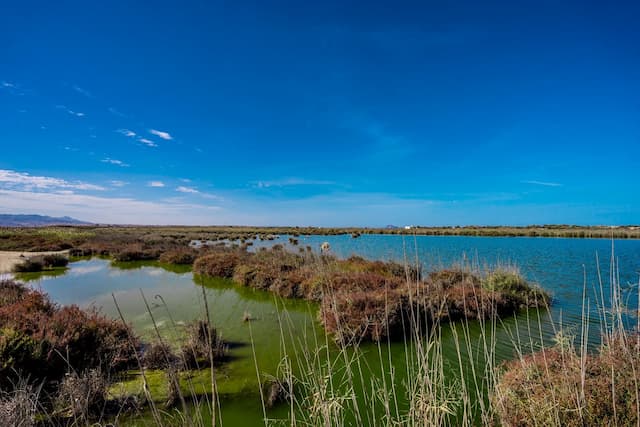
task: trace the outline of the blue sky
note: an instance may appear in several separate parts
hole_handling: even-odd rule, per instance
[[[303,225],[332,226],[439,225],[564,223],[587,224],[640,223],[640,24],[640,7],[633,3],[535,1],[531,2],[257,2],[6,2],[0,8],[0,213],[38,213],[112,223]]]

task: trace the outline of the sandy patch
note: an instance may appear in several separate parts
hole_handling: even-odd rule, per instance
[[[50,254],[59,254],[67,256],[69,251],[66,250],[64,251],[36,252],[3,251],[0,251],[0,274],[4,273],[8,273],[12,272],[14,266],[26,260],[41,257]]]

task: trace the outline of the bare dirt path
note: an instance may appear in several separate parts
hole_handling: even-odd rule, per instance
[[[41,257],[45,255],[54,254],[68,255],[68,251],[33,252],[7,251],[0,251],[0,274],[4,273],[8,273],[12,272],[14,266],[28,259],[37,257]]]

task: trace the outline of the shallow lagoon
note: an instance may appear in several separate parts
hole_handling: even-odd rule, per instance
[[[284,300],[267,293],[239,287],[228,281],[212,280],[196,283],[189,269],[164,267],[156,263],[135,263],[113,264],[107,260],[95,259],[73,262],[65,274],[54,276],[25,276],[35,286],[39,286],[60,304],[96,305],[108,316],[118,317],[112,297],[113,293],[125,317],[144,338],[153,338],[153,326],[142,299],[141,290],[149,301],[155,319],[168,339],[175,335],[171,322],[181,323],[203,317],[203,284],[209,304],[212,320],[230,346],[230,361],[221,368],[218,377],[222,403],[222,418],[225,425],[261,425],[263,416],[255,364],[261,374],[275,375],[284,355],[288,354],[296,372],[303,368],[296,363],[303,360],[300,349],[317,349],[328,342],[333,355],[335,350],[316,320],[317,306],[309,302]],[[590,305],[591,341],[598,340],[598,312],[595,307],[595,298],[600,296],[597,274],[596,253],[600,258],[604,286],[602,294],[607,299],[612,241],[604,239],[517,238],[364,235],[356,239],[345,236],[298,236],[299,247],[311,246],[315,251],[323,241],[329,242],[332,252],[341,257],[357,254],[371,259],[418,260],[428,269],[464,262],[479,266],[515,264],[528,279],[537,282],[552,294],[554,301],[550,311],[536,312],[533,318],[540,319],[542,331],[527,331],[525,314],[504,321],[496,330],[497,354],[499,359],[510,359],[513,354],[512,338],[516,330],[524,342],[532,341],[534,346],[551,340],[559,319],[571,329],[580,331],[583,286],[585,282]],[[362,363],[369,377],[362,383],[389,377],[389,357],[394,367],[394,380],[401,385],[406,376],[406,348],[404,343],[383,344],[382,358],[377,345],[364,345]],[[631,312],[637,309],[637,288],[640,266],[640,240],[621,240],[614,242],[621,283]],[[442,327],[443,354],[456,355],[454,334],[460,327]],[[470,324],[471,342],[481,342],[483,333],[478,325]],[[285,418],[289,409],[284,406],[268,412],[268,418]],[[254,247],[279,243],[289,245],[287,236],[281,236],[277,241],[255,242]],[[250,322],[241,321],[247,312],[254,320]],[[360,390],[359,395],[366,399],[365,393]]]

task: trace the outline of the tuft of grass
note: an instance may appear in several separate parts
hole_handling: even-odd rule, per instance
[[[16,384],[8,391],[0,390],[0,425],[7,426],[34,427],[37,423],[38,406],[40,389],[33,386],[23,380]]]

